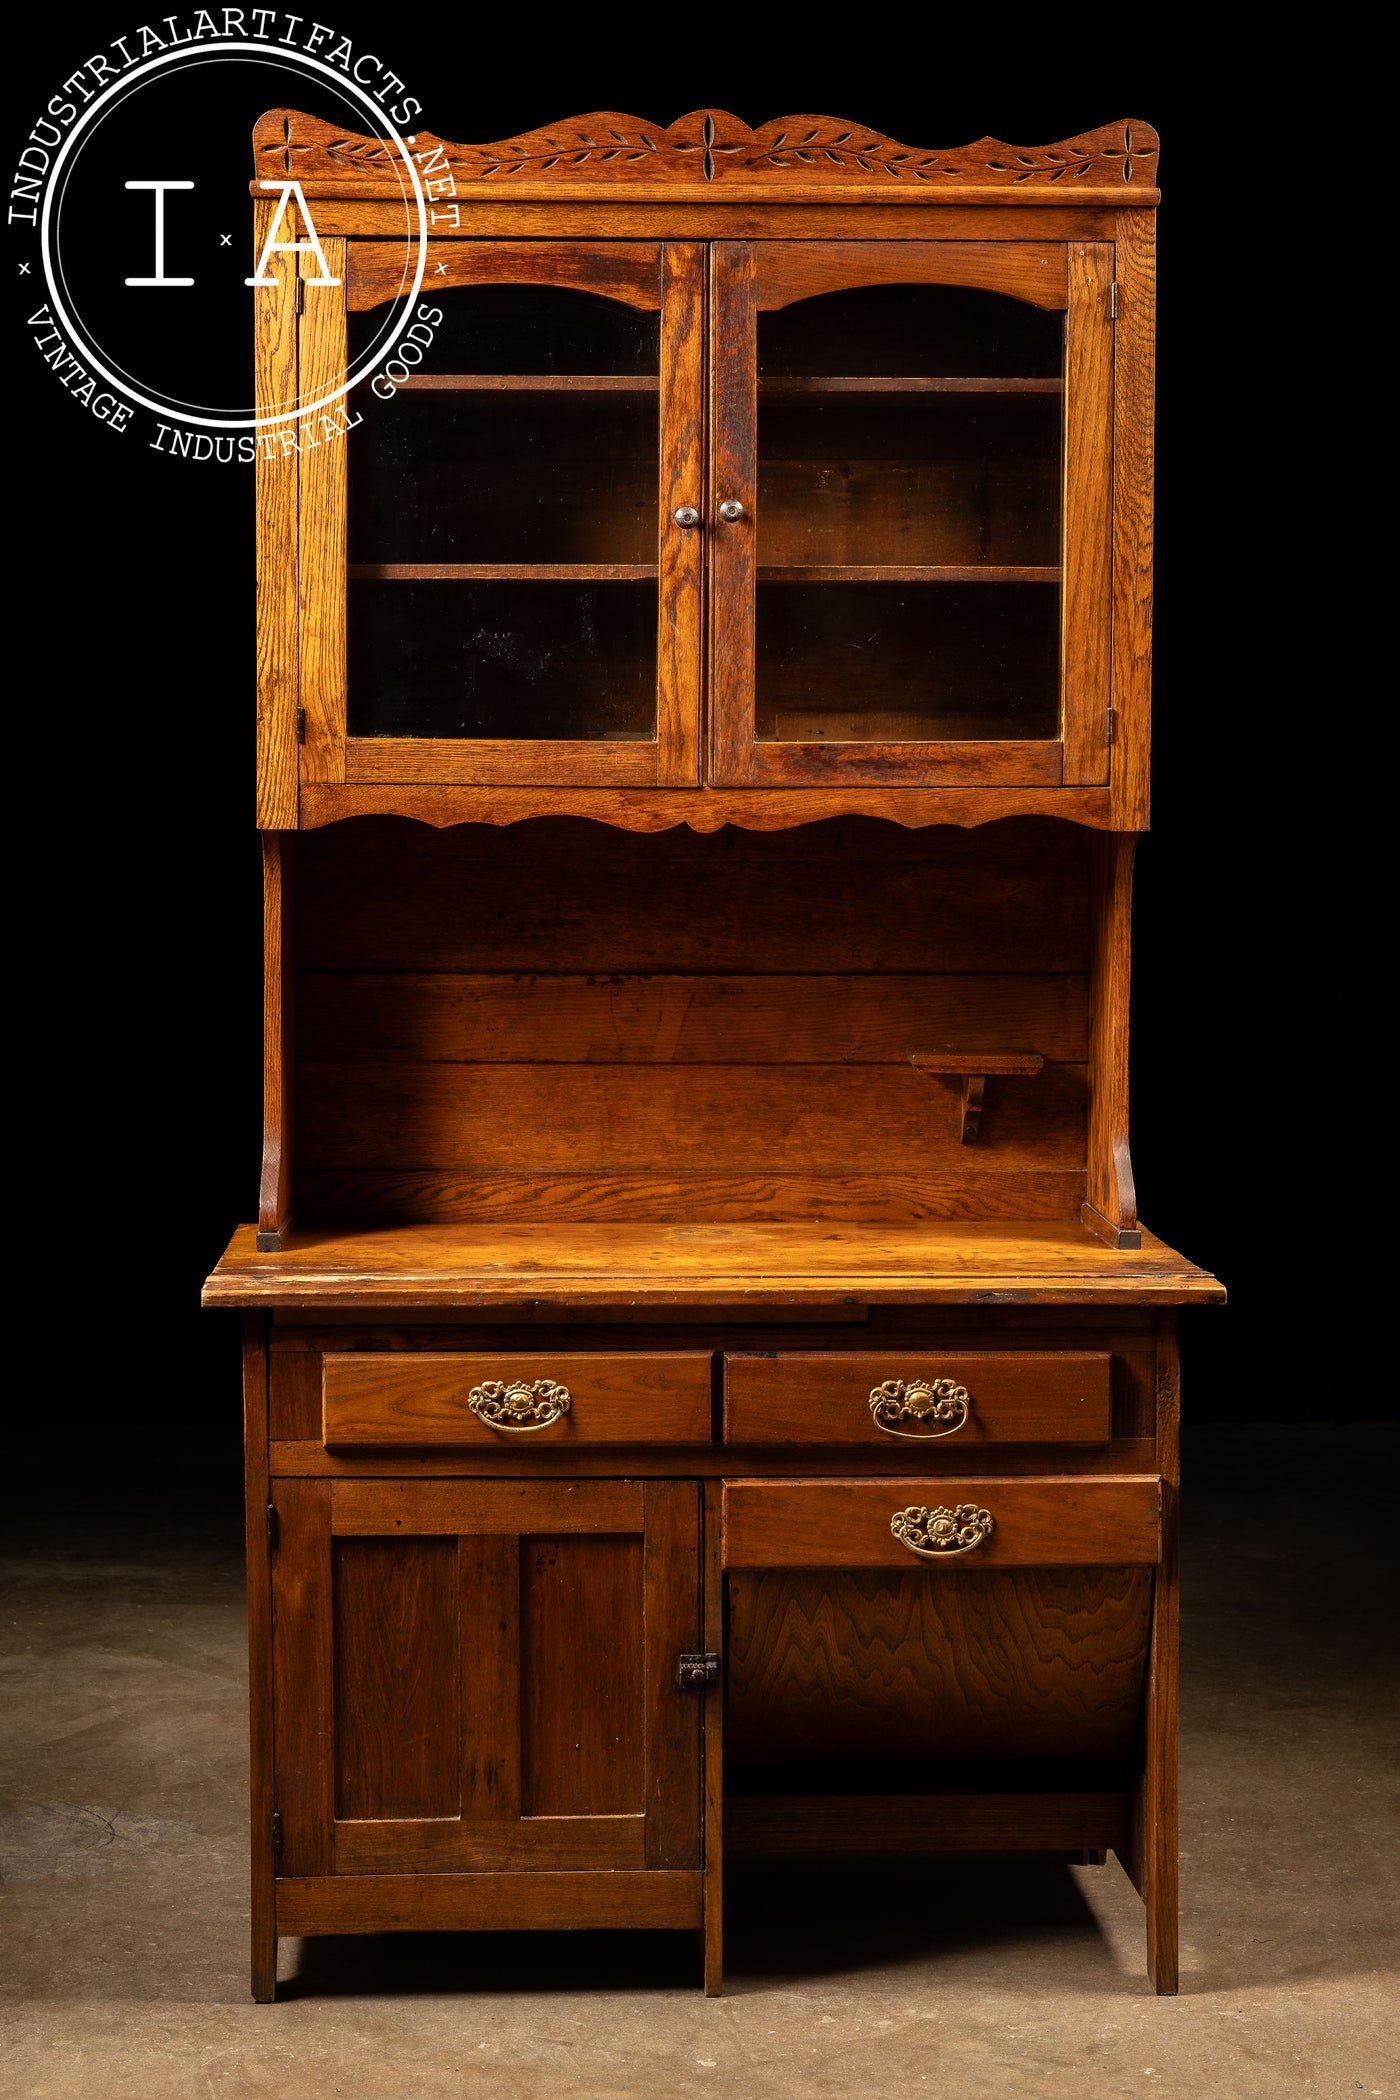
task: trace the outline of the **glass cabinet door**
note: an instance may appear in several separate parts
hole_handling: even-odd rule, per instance
[[[344,729],[320,744],[346,781],[677,785],[698,781],[702,536],[673,513],[701,504],[702,260],[694,244],[449,242],[430,249],[417,316],[378,390],[358,388],[351,407],[364,415],[346,445],[344,690],[331,698]],[[380,243],[348,243],[348,349],[353,359],[400,288],[401,250]]]
[[[714,556],[713,761],[716,780],[737,783],[1080,783],[1107,779],[1111,350],[1108,251],[1087,244],[827,242],[721,244],[714,252]]]

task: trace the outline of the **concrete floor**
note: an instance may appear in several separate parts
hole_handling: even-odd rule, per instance
[[[1397,1892],[1395,1590],[1386,1588],[1398,1440],[1382,1429],[1200,1431],[1188,1441],[1183,1786],[1183,1995],[1157,2001],[1144,1982],[1141,1908],[1121,1871],[1042,1860],[968,1859],[731,1879],[726,1998],[702,1999],[689,1935],[418,1936],[283,1944],[284,2002],[254,2007],[246,1983],[244,1648],[236,1479],[227,1446],[208,1440],[172,1472],[166,1432],[32,1448],[18,1468],[6,1576],[0,1856],[7,1886],[0,2091],[20,2100],[447,2100],[447,2096],[580,2100],[887,2100],[1152,2095],[1158,2100],[1249,2100],[1400,2093]]]

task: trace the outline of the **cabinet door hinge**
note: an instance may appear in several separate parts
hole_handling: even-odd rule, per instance
[[[1108,312],[1110,320],[1116,320],[1118,309],[1118,288],[1115,280],[1108,288]]]
[[[683,1653],[678,1657],[677,1672],[677,1687],[684,1691],[704,1691],[719,1683],[721,1671],[721,1656],[714,1652],[699,1653]]]
[[[1110,746],[1114,744],[1116,733],[1116,723],[1117,709],[1111,706],[1105,710],[1105,742]]]
[[[276,1505],[270,1500],[266,1507],[266,1533],[269,1552],[275,1552],[279,1543],[279,1519]]]
[[[282,1818],[280,1812],[273,1810],[271,1818],[271,1845],[274,1858],[280,1858],[283,1850],[283,1837]]]
[[[295,734],[298,745],[304,745],[306,737],[306,712],[304,707],[298,706],[295,711]]]
[[[304,280],[298,275],[294,281],[294,313],[299,316],[304,313]]]

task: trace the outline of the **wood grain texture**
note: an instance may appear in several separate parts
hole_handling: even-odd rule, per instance
[[[765,1445],[836,1444],[899,1450],[912,1459],[932,1441],[949,1449],[992,1442],[1103,1444],[1110,1439],[1110,1355],[1058,1352],[962,1354],[915,1349],[898,1352],[795,1351],[758,1355],[725,1352],[725,1442]],[[951,1380],[970,1394],[967,1419],[955,1432],[930,1438],[926,1432],[942,1425],[908,1420],[897,1425],[905,1434],[893,1436],[872,1417],[869,1401],[874,1388],[892,1379]]]
[[[534,1816],[512,1822],[486,1823],[452,1819],[386,1822],[339,1822],[335,1834],[336,1872],[341,1875],[394,1874],[497,1873],[510,1870],[529,1875],[560,1869],[606,1872],[644,1867],[644,1819],[637,1814]]]
[[[514,1450],[524,1464],[544,1444],[567,1449],[595,1444],[709,1443],[711,1437],[710,1356],[704,1353],[641,1354],[511,1353],[328,1354],[324,1360],[323,1438],[328,1447],[386,1447],[461,1446]],[[566,1386],[572,1399],[569,1412],[539,1431],[498,1431],[469,1411],[469,1393],[484,1381],[533,1381],[544,1377]]]
[[[1004,819],[1051,816],[1088,828],[1110,828],[1110,790],[1007,785],[869,786],[854,783],[798,788],[684,790],[488,784],[427,786],[410,782],[333,786],[309,783],[301,794],[301,829],[311,832],[355,817],[394,816],[438,829],[468,824],[503,826],[541,817],[587,818],[630,832],[653,833],[686,826],[703,835],[731,825],[746,830],[774,831],[842,817],[874,817],[904,827],[954,826],[974,827]]]
[[[294,1227],[283,1253],[259,1254],[252,1226],[240,1227],[203,1291],[205,1305],[353,1306],[359,1310],[508,1305],[558,1298],[574,1304],[962,1304],[1173,1305],[1224,1301],[1220,1283],[1143,1230],[1141,1249],[1112,1251],[1080,1227],[1040,1221],[972,1221],[904,1226],[845,1226],[811,1223],[687,1226],[648,1225],[424,1226],[367,1229]]]
[[[1067,298],[1066,250],[1058,243],[843,241],[763,242],[758,245],[757,303],[761,311],[779,308],[796,301],[861,286],[901,283],[946,284],[992,291],[1050,309],[1063,309]]]
[[[299,753],[299,778],[339,782],[345,779],[346,687],[347,441],[343,438],[317,441],[315,422],[298,430],[298,624],[300,655],[300,703],[304,711],[304,737]],[[347,243],[340,239],[322,243],[330,276],[340,281],[327,286],[316,281],[321,272],[314,256],[299,255],[303,309],[299,322],[299,387],[303,405],[329,399],[348,376],[346,314]]]
[[[521,1808],[526,1817],[641,1816],[645,1809],[645,1638],[643,1544],[640,1536],[563,1534],[521,1536]]]
[[[940,785],[1056,786],[1062,779],[1062,744],[1057,740],[972,738],[903,743],[857,742],[755,742],[750,753],[747,777],[760,787],[809,784],[820,787],[844,779],[864,786]]]
[[[646,1865],[656,1869],[690,1868],[701,1865],[702,1789],[701,1741],[702,1707],[716,1695],[682,1692],[677,1681],[678,1656],[699,1649],[702,1620],[700,1490],[693,1481],[651,1481],[645,1487],[645,1621],[644,1628]]]
[[[759,244],[748,241],[712,244],[710,251],[709,482],[704,510],[709,525],[709,605],[708,703],[710,738],[708,777],[720,785],[745,785],[750,779],[749,753],[754,734],[756,581],[755,522],[757,479],[757,276]],[[731,526],[718,524],[718,504],[733,498],[744,503],[747,516]]]
[[[301,1066],[296,1108],[300,1159],[307,1168],[466,1169],[482,1172],[643,1172],[660,1156],[676,1171],[729,1167],[741,1173],[916,1172],[922,1167],[952,1169],[960,1144],[955,1079],[924,1076],[904,1066],[736,1066],[360,1064]],[[987,1101],[977,1153],[965,1163],[965,1173],[1080,1169],[1085,1159],[1086,1081],[1082,1066],[1050,1065],[1032,1086],[1007,1081]]]
[[[1122,1794],[1105,1793],[838,1796],[734,1796],[728,1807],[729,1842],[732,1857],[802,1854],[834,1855],[888,1851],[903,1853],[959,1851],[1077,1851],[1110,1847],[1121,1843],[1126,1816]]]
[[[1065,782],[1098,785],[1109,780],[1108,709],[1111,703],[1113,423],[1113,328],[1108,301],[1113,280],[1113,245],[1077,242],[1068,245],[1069,295],[1065,343],[1065,412],[1063,505],[1062,722]]]
[[[627,1446],[585,1451],[531,1453],[528,1472],[535,1481],[611,1479],[623,1468],[630,1479],[724,1479],[741,1462],[746,1471],[761,1462],[764,1477],[777,1479],[834,1478],[887,1478],[901,1471],[924,1478],[955,1476],[967,1469],[967,1449],[954,1446],[944,1455],[937,1444],[910,1445],[907,1455],[894,1443],[876,1449],[849,1445],[764,1447],[759,1461],[750,1448]],[[328,1452],[319,1440],[276,1443],[270,1457],[278,1478],[341,1480],[451,1478],[501,1482],[520,1474],[521,1460],[509,1453],[437,1449],[432,1454]],[[1153,1474],[1156,1466],[1153,1438],[1119,1435],[1108,1445],[1076,1447],[1072,1457],[1077,1475]],[[1063,1444],[979,1445],[976,1450],[977,1471],[988,1478],[1038,1476],[1066,1461]]]
[[[516,1535],[476,1533],[457,1540],[461,1644],[462,1750],[461,1798],[463,1822],[477,1832],[482,1824],[515,1825],[521,1816],[520,1554]],[[460,1862],[480,1867],[484,1861]]]
[[[278,1479],[270,1494],[277,1511],[278,1544],[273,1561],[272,1585],[276,1806],[282,1818],[282,1849],[278,1871],[298,1875],[329,1874],[333,1865],[334,1780],[334,1717],[331,1507],[335,1486],[325,1481]]]
[[[532,1173],[481,1175],[442,1170],[302,1169],[298,1178],[304,1217],[318,1222],[347,1221],[357,1226],[546,1221],[654,1223],[682,1225],[822,1220],[845,1224],[885,1224],[980,1219],[1080,1221],[1086,1193],[1083,1169],[986,1172],[971,1179],[960,1171],[941,1174],[778,1174],[759,1176],[736,1172]]]
[[[1093,947],[1091,979],[1088,1158],[1088,1189],[1083,1223],[1110,1247],[1130,1249],[1141,1244],[1129,1138],[1129,1011],[1130,1007],[1132,879],[1136,840],[1133,834],[1114,834],[1092,842],[1091,926]]]
[[[642,310],[657,310],[661,303],[661,250],[659,244],[575,241],[566,244],[524,241],[469,244],[446,240],[430,241],[424,284],[435,292],[457,286],[497,284],[537,284],[594,293]],[[351,311],[362,311],[403,295],[408,286],[405,279],[405,245],[402,239],[384,243],[358,242],[351,245],[346,300]]]
[[[269,1378],[264,1316],[250,1312],[242,1316],[242,1379],[244,1434],[245,1532],[249,1669],[249,1747],[251,1994],[257,2003],[275,2000],[277,1955],[274,1888],[273,1813],[276,1806],[274,1779],[271,1556],[266,1514],[269,1503]]]
[[[337,1540],[334,1551],[334,1665],[336,1820],[454,1817],[460,1813],[462,1764],[457,1549],[453,1539],[356,1538]]]
[[[732,1762],[762,1765],[817,1759],[918,1759],[999,1757],[1108,1758],[1126,1753],[1136,1727],[1147,1655],[1152,1577],[1147,1570],[1123,1568],[942,1573],[913,1567],[909,1572],[731,1573],[726,1748]]]
[[[277,1884],[277,1927],[282,1934],[301,1936],[331,1933],[470,1930],[694,1929],[702,1918],[701,1876],[698,1871],[642,1872],[439,1873],[280,1879]]]
[[[825,974],[608,974],[402,972],[304,972],[298,984],[297,1038],[302,1056],[313,1063],[412,1059],[425,1062],[897,1064],[915,1048],[946,1042],[997,1044],[1024,1040],[1055,1062],[1082,1062],[1088,1055],[1088,983],[1076,973]]]
[[[1088,840],[1073,827],[1036,818],[1010,823],[986,839],[947,827],[912,831],[858,817],[779,832],[734,831],[717,838],[682,830],[653,835],[603,830],[563,817],[500,834],[490,826],[464,826],[442,833],[387,817],[311,833],[298,846],[298,968],[337,971],[502,971],[635,976],[640,973],[767,974],[1084,972],[1088,962]]]
[[[1137,120],[1110,124],[1040,148],[1012,145],[987,137],[958,148],[930,150],[905,146],[868,127],[837,118],[807,114],[775,118],[756,128],[719,109],[692,111],[664,127],[616,111],[591,112],[490,144],[453,144],[423,131],[414,136],[414,160],[439,183],[434,196],[466,196],[495,187],[533,186],[598,193],[626,188],[752,191],[756,197],[815,190],[849,190],[861,196],[884,186],[945,197],[968,191],[977,202],[1003,191],[1020,204],[1043,197],[1060,204],[1068,192],[1080,197],[1153,201],[1158,141],[1153,127]],[[254,180],[294,171],[307,196],[383,196],[401,201],[406,180],[401,159],[391,142],[350,133],[294,109],[276,108],[260,117],[253,132]]]
[[[296,709],[300,703],[298,617],[298,457],[275,444],[258,450],[255,468],[257,679],[257,824],[263,830],[295,829],[298,819],[298,748],[296,740]],[[276,286],[254,292],[255,404],[260,415],[293,410],[299,398],[297,325],[294,306],[295,255],[271,254],[263,272]],[[261,197],[254,206],[255,271],[272,226],[277,201]]]
[[[871,189],[856,199],[821,190],[796,203],[772,195],[756,206],[712,185],[703,195],[677,190],[661,202],[614,188],[595,187],[587,197],[557,198],[520,186],[459,200],[452,238],[651,239],[868,239],[877,234],[893,238],[993,240],[1113,239],[1118,215],[1115,209],[1093,201],[1056,200],[1052,193],[1025,203],[1013,192],[989,194],[980,203],[951,200],[942,193]],[[405,217],[402,201],[364,197],[325,199],[315,216],[319,230],[358,239],[404,239]]]
[[[346,748],[346,781],[349,786],[472,786],[519,785],[578,787],[650,786],[657,780],[658,748],[654,741],[495,740],[389,736],[348,738]]]
[[[703,1940],[704,1988],[707,1998],[723,1995],[723,1952],[724,1672],[719,1683],[702,1698],[703,1809],[703,1877],[704,1899]],[[703,1650],[723,1655],[725,1651],[725,1583],[722,1550],[722,1488],[717,1481],[702,1486],[702,1554]]]
[[[291,1220],[293,1197],[294,994],[292,885],[293,859],[290,835],[268,831],[262,834],[263,905],[263,1130],[258,1227],[261,1243],[275,1252]]]
[[[661,417],[661,483],[658,516],[658,559],[657,782],[664,787],[697,786],[701,777],[701,744],[705,546],[704,532],[679,527],[674,514],[680,506],[703,507],[705,465],[705,251],[699,244],[670,242],[662,250],[660,413]]]
[[[468,1482],[421,1480],[385,1482],[342,1480],[335,1482],[329,1507],[331,1529],[336,1537],[377,1536],[459,1536],[546,1531],[552,1534],[632,1532],[642,1530],[643,1491],[639,1484],[625,1481],[580,1484],[515,1481]]]
[[[982,1480],[943,1476],[925,1481],[912,1477],[860,1482],[728,1480],[725,1487],[725,1558],[727,1568],[866,1568],[923,1566],[953,1579],[987,1568],[1156,1565],[1161,1551],[1161,1483],[1157,1478],[1123,1477]],[[891,1534],[890,1517],[903,1508],[920,1505],[957,1507],[965,1502],[990,1509],[996,1527],[973,1551],[921,1562]]]
[[[1115,259],[1118,307],[1115,335],[1113,487],[1113,701],[1120,727],[1112,771],[1114,830],[1145,830],[1150,814],[1150,728],[1153,603],[1153,501],[1155,430],[1155,218],[1151,212],[1132,210],[1118,214]]]

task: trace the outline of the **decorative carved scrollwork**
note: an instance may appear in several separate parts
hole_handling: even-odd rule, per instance
[[[438,183],[622,182],[780,185],[825,183],[953,187],[1055,188],[1061,190],[1150,187],[1156,183],[1157,134],[1141,122],[1117,122],[1055,144],[1021,148],[987,137],[958,149],[914,149],[864,126],[814,114],[780,118],[754,129],[727,112],[700,109],[663,128],[615,111],[593,113],[490,144],[455,144],[421,131],[406,141],[420,167]],[[395,149],[381,141],[348,133],[301,112],[277,108],[260,119],[253,134],[257,173],[295,176],[307,185],[326,180],[400,197],[404,178]],[[456,193],[441,187],[434,197]]]
[[[931,1380],[887,1380],[870,1391],[869,1404],[873,1420],[887,1434],[925,1441],[955,1433],[967,1423],[972,1399],[967,1389],[949,1377]],[[923,1430],[902,1429],[895,1425],[906,1420],[940,1425]]]
[[[571,1394],[565,1386],[546,1377],[532,1382],[489,1380],[471,1389],[468,1403],[470,1411],[493,1430],[517,1433],[537,1431],[551,1426],[571,1411]]]
[[[994,1530],[994,1520],[988,1510],[964,1502],[956,1508],[913,1506],[894,1513],[891,1518],[891,1533],[906,1548],[922,1557],[939,1558],[965,1553],[984,1543]]]

